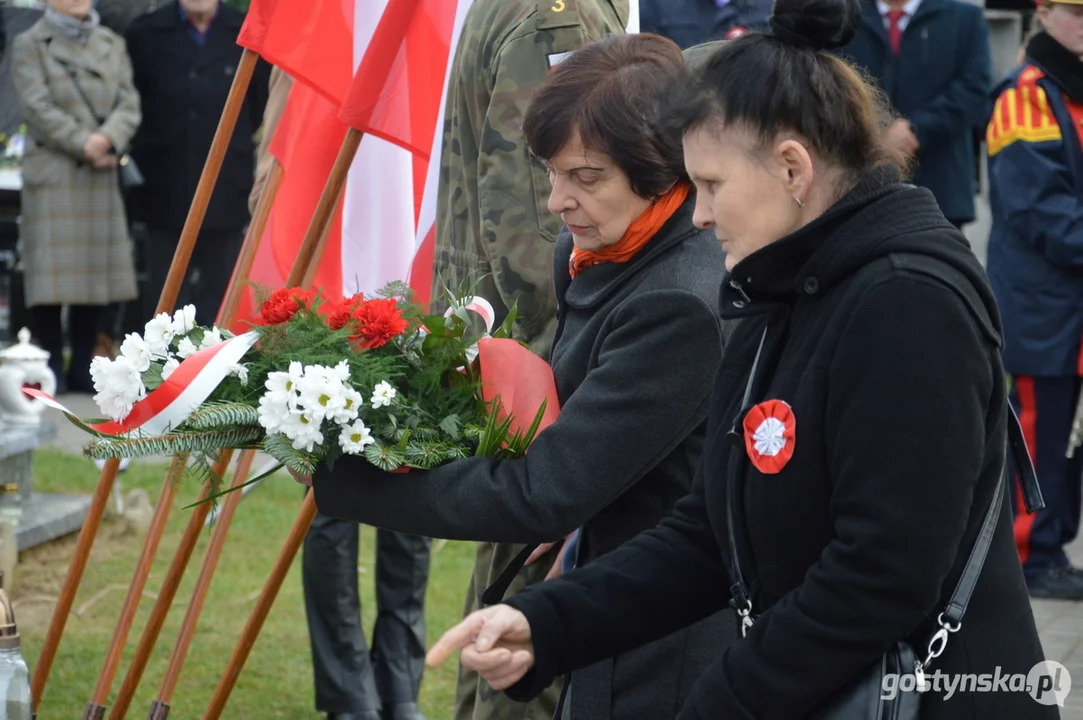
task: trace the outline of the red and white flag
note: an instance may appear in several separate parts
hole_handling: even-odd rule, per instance
[[[444,117],[444,105],[441,100],[436,127],[436,132],[433,138],[415,241],[414,256],[410,276],[411,287],[427,302],[430,297],[435,247],[435,224]],[[453,58],[470,0],[459,0],[449,50]],[[640,26],[638,0],[629,0],[630,10],[626,32],[638,34]],[[445,97],[450,79],[451,64],[449,61],[440,98]]]
[[[329,298],[374,291],[392,280],[408,280],[423,304],[430,300],[444,105],[454,53],[471,0],[253,0],[239,43],[286,71],[296,80],[270,150],[283,167],[283,177],[250,277],[254,282],[274,288],[283,286],[349,125],[365,133],[348,176],[342,202],[330,226],[315,281]],[[244,332],[257,310],[252,291],[248,290],[232,329]],[[629,31],[638,31],[638,1],[633,0]]]
[[[317,270],[316,284],[330,297],[373,291],[392,280],[407,280],[414,255],[414,241],[432,140],[436,136],[455,19],[473,0],[255,0],[238,42],[284,70],[296,80],[269,150],[284,168],[282,181],[249,280],[277,289],[283,285],[350,123],[365,133],[348,176],[342,203],[332,221]],[[243,331],[257,313],[253,291],[247,290],[233,329]]]

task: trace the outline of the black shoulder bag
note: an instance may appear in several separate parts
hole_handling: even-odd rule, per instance
[[[937,617],[939,628],[929,640],[923,661],[909,643],[900,640],[881,658],[872,664],[808,716],[808,720],[919,720],[921,692],[899,692],[891,699],[883,698],[883,679],[887,674],[915,676],[915,687],[922,691],[930,689],[924,673],[929,664],[944,651],[950,634],[958,631],[988,552],[1003,501],[1006,476],[1003,472],[965,567],[947,606]],[[738,501],[737,485],[741,474],[740,450],[735,450],[730,456],[727,489],[727,518],[732,578],[731,603],[741,620],[741,636],[753,625],[751,597],[740,568],[738,536],[745,541],[744,533],[736,532],[734,509]],[[1042,508],[1044,504],[1018,419],[1009,403],[1008,434],[1009,446],[1019,472],[1027,511],[1032,512]],[[751,370],[742,403],[741,418],[747,413],[766,335],[766,329]],[[740,434],[736,427],[729,434]]]

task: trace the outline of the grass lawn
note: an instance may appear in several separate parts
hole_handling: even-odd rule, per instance
[[[242,501],[233,523],[178,686],[171,703],[170,720],[200,719],[301,504],[301,489],[287,476],[275,475]],[[81,717],[98,677],[144,538],[123,520],[108,516],[98,536],[37,713],[42,720]],[[299,554],[279,595],[225,710],[226,718],[319,718],[314,708],[309,641],[303,606]],[[76,535],[22,553],[15,575],[12,594],[26,658],[33,671],[75,545]],[[473,544],[448,542],[434,554],[427,599],[429,645],[459,618],[473,560]],[[118,690],[191,510],[182,508],[197,498],[199,488],[191,481],[180,487],[113,689]],[[143,717],[156,695],[209,540],[210,529],[204,531],[128,717]],[[42,450],[35,454],[35,483],[39,491],[91,494],[99,473],[91,461],[58,451]],[[453,702],[456,665],[454,661],[425,674],[420,703],[429,720],[449,719]],[[373,580],[375,538],[372,528],[364,528],[361,543],[362,618],[369,638],[374,617]],[[134,464],[118,477],[125,492],[144,488],[156,503],[166,464]]]

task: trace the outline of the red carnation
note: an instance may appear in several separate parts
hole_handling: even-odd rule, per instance
[[[276,325],[288,322],[298,310],[309,306],[315,295],[314,291],[307,291],[296,288],[284,288],[274,292],[261,308],[260,315],[265,325]]]
[[[340,330],[348,324],[355,308],[364,301],[364,297],[362,293],[358,293],[351,297],[337,301],[323,304],[320,311],[327,315],[327,324],[330,329],[335,331]]]
[[[362,348],[370,349],[379,348],[406,330],[409,325],[394,299],[362,301],[352,312],[352,318],[358,325],[352,339],[358,342]]]

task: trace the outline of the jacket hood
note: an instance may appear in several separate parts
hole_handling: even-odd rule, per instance
[[[945,263],[968,280],[994,326],[991,330],[1000,340],[1000,322],[997,304],[983,269],[962,232],[944,218],[932,193],[926,189],[903,183],[897,167],[887,166],[871,171],[846,195],[820,217],[792,234],[748,256],[735,266],[721,291],[722,312],[725,317],[737,317],[757,313],[765,305],[793,302],[797,297],[825,292],[872,262],[898,254],[923,255]]]

